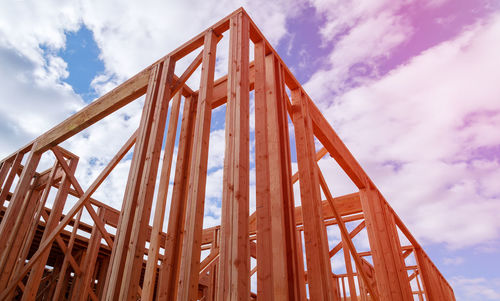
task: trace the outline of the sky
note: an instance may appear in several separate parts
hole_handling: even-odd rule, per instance
[[[298,79],[351,151],[453,287],[458,300],[500,300],[500,133],[500,0],[370,0],[348,1],[323,0],[233,1],[56,1],[0,0],[0,159],[10,154],[234,10],[243,6]],[[143,100],[139,99],[61,145],[81,156],[77,176],[83,187],[87,187],[138,126]],[[204,226],[219,224],[224,132],[224,107],[213,111]],[[130,154],[117,167],[94,197],[120,209],[131,158]],[[353,192],[353,187],[330,158],[319,162],[335,196]],[[221,41],[215,77],[223,75],[227,69],[227,38]],[[176,71],[179,76],[192,56],[178,63]],[[255,195],[255,171],[252,166],[250,193]],[[42,160],[40,169],[50,167],[51,158],[49,154]],[[337,234],[329,231],[330,244],[334,242]],[[196,75],[188,83],[196,90]]]

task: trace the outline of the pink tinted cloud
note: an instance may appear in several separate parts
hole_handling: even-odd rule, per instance
[[[337,96],[331,95],[335,101],[324,112],[349,147],[416,235],[425,242],[444,243],[453,248],[485,244],[498,239],[500,231],[500,222],[497,216],[500,209],[500,188],[494,179],[499,179],[500,162],[498,153],[500,137],[497,130],[500,126],[500,61],[497,56],[500,51],[500,13],[470,27],[453,40],[447,41],[429,49],[381,78]],[[472,217],[475,222],[465,224]],[[313,76],[311,86],[315,85]]]
[[[379,78],[391,70],[427,49],[456,36],[469,24],[473,23],[500,7],[495,1],[488,0],[480,1],[471,1],[463,0],[451,1],[447,0],[393,1],[384,0],[354,1],[310,0],[311,5],[315,8],[319,18],[324,19],[320,31],[324,48],[332,48],[331,53],[323,60],[323,64],[306,84],[306,88],[317,102],[328,103],[330,94],[338,95],[358,86],[364,85],[371,80]]]
[[[460,295],[467,298],[466,300],[500,300],[500,279],[486,279],[481,277],[477,278],[455,277],[451,278],[451,283],[454,288],[456,294]]]

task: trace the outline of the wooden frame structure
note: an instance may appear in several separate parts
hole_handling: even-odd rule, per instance
[[[0,201],[2,205],[0,229],[0,300],[20,299],[25,300],[257,300],[454,300],[453,290],[343,143],[287,67],[244,10],[240,8],[231,14],[10,156],[0,161]],[[143,95],[145,100],[139,127],[89,187],[84,191],[75,177],[79,156],[61,148],[59,144]],[[208,150],[212,109],[226,105],[224,166],[221,226],[203,229]],[[133,149],[133,155],[121,210],[114,209],[92,198],[93,194],[114,168]],[[317,162],[328,153],[355,185],[359,191],[345,196],[333,196]],[[256,212],[249,214],[250,133],[250,101],[254,101],[255,119]],[[214,80],[217,43],[229,30],[229,63],[227,76]],[[175,144],[177,148],[171,204],[166,233],[162,232]],[[180,76],[175,75],[175,63],[200,48],[200,52]],[[45,152],[52,152],[55,157],[53,167],[45,171],[36,172],[40,159]],[[293,128],[298,172],[292,173],[289,119]],[[194,91],[185,83],[201,64],[199,91]],[[341,241],[330,249],[327,233],[328,226],[340,230]],[[369,251],[360,251],[354,237],[363,231],[368,235]],[[333,273],[331,259],[339,255],[345,266],[345,273]],[[78,199],[64,215],[63,209],[70,195]],[[51,191],[57,191],[51,209],[45,206]],[[300,188],[300,207],[292,189],[296,181]],[[81,220],[84,210],[92,217],[91,223]],[[251,279],[256,279],[256,289],[251,290]],[[408,245],[402,245],[399,237],[406,237]],[[248,61],[253,46],[254,62]],[[181,132],[177,135],[179,116]]]

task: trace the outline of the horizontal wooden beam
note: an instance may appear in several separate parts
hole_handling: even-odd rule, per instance
[[[360,200],[358,192],[350,194],[334,198],[334,203],[338,211],[342,215],[349,215],[358,213],[362,213]],[[203,229],[202,241],[202,245],[209,244],[213,241],[213,233],[219,226],[214,227]],[[328,220],[333,218],[333,214],[326,200],[322,202],[324,220]],[[297,228],[301,226],[303,222],[302,214],[302,210],[300,206],[295,207],[295,216]],[[249,235],[253,235],[256,231],[256,219],[254,214],[250,215],[249,230]]]
[[[13,161],[18,154],[24,154],[30,150],[32,150],[31,149],[33,145],[33,141],[31,142],[17,150],[13,153],[6,157],[0,160],[0,165],[5,162]]]
[[[84,108],[47,132],[40,137],[36,146],[36,152],[44,152],[49,148],[58,144],[100,120],[131,102],[145,93],[148,82],[150,71],[150,66],[133,77]]]
[[[334,203],[337,210],[341,216],[349,215],[352,214],[361,213],[362,211],[359,195],[358,193],[353,193],[343,196],[334,198]],[[325,220],[334,218],[332,210],[327,201],[322,201],[323,216]],[[296,222],[297,226],[302,225],[303,221],[302,212],[302,207],[295,207],[295,214]]]
[[[227,75],[215,80],[214,83],[213,94],[211,102],[212,109],[219,107],[227,102]],[[255,73],[254,62],[251,62],[249,66],[249,89],[250,91],[254,90],[255,78]],[[193,93],[197,93],[197,91]]]
[[[55,146],[97,122],[145,94],[152,65],[151,65],[113,90],[102,96],[81,110],[65,120],[38,138],[38,142],[35,151],[38,153],[43,152],[51,147]],[[183,96],[188,96],[194,93],[186,84],[180,82],[176,89],[182,89]],[[174,80],[179,80],[175,76]]]
[[[204,37],[208,31],[213,31],[217,37],[229,29],[229,21],[232,16],[236,15],[245,10],[241,7],[236,10],[202,32],[171,52],[170,54],[176,61],[182,58],[203,45],[204,41]]]

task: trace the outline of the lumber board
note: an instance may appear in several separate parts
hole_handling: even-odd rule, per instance
[[[250,281],[248,276],[250,272],[248,229],[249,203],[249,173],[250,169],[249,154],[249,81],[248,77],[249,63],[249,53],[248,20],[245,14],[240,13],[230,17],[230,38],[227,94],[225,144],[221,226],[221,234],[217,294],[219,300],[248,300],[250,293]]]
[[[208,31],[204,37],[204,48],[200,88],[194,133],[194,143],[192,151],[192,157],[189,179],[190,184],[187,195],[187,209],[185,231],[183,242],[180,277],[180,281],[178,297],[181,300],[191,300],[196,299],[199,274],[199,259],[201,252],[202,223],[204,207],[208,157],[208,146],[210,130],[211,114],[211,107],[209,102],[212,97],[213,89],[213,83],[215,66],[217,37],[213,31]]]

